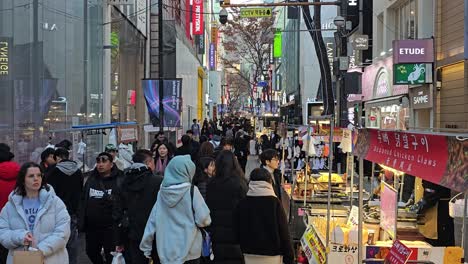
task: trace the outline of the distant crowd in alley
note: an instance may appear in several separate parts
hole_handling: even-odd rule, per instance
[[[24,250],[26,245],[42,252],[45,264],[76,263],[79,252],[84,250],[92,264],[112,263],[114,253],[121,253],[126,263],[147,263],[180,264],[185,263],[244,264],[294,264],[294,254],[285,213],[281,204],[281,184],[280,159],[277,149],[280,136],[275,134],[257,139],[248,119],[227,118],[222,120],[193,120],[191,127],[181,139],[182,146],[178,147],[168,140],[166,133],[160,131],[149,149],[136,149],[130,162],[124,163],[119,156],[119,149],[113,144],[106,145],[104,151],[95,156],[95,168],[83,174],[81,165],[71,159],[72,143],[66,139],[42,151],[40,164],[29,162],[17,164],[8,144],[0,143],[0,263],[12,264],[15,251]],[[80,249],[79,236],[85,236],[86,249]]]

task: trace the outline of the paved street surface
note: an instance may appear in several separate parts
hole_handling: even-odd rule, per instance
[[[85,251],[85,234],[83,233],[81,233],[79,237],[80,242],[80,246],[78,260],[78,264],[92,264],[90,260],[88,258]]]

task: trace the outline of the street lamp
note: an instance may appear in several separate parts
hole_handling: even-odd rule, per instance
[[[335,20],[333,21],[335,26],[339,28],[344,26],[346,22],[344,18],[345,17],[339,16],[337,16],[333,19]]]

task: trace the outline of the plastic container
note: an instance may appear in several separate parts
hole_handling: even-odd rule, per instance
[[[463,203],[464,198],[461,202],[457,202],[456,198],[462,194],[464,193],[460,193],[456,195],[449,201],[449,215],[453,218],[463,218],[464,202]],[[468,210],[467,208],[466,216],[468,217]]]

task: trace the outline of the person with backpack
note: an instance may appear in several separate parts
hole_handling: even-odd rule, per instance
[[[116,195],[114,208],[116,243],[117,244],[116,251],[124,251],[127,264],[137,264],[147,262],[147,258],[139,248],[140,241],[142,240],[144,229],[159,192],[162,179],[161,175],[154,175],[155,165],[151,151],[143,149],[137,151],[133,156],[133,164],[125,172],[125,177],[122,185]],[[158,261],[157,255],[153,251],[153,261]]]
[[[101,152],[96,159],[97,165],[86,182],[82,196],[79,217],[79,230],[84,231],[86,236],[86,253],[93,264],[102,264],[104,263],[111,264],[112,258],[111,252],[114,251],[116,244],[114,238],[114,224],[113,209],[116,191],[122,183],[124,178],[123,172],[118,169],[113,162],[112,156],[106,152]],[[102,248],[104,249],[105,263],[102,257],[101,253]]]
[[[196,168],[189,155],[174,157],[167,166],[165,174],[157,200],[152,210],[146,225],[140,247],[146,257],[150,258],[153,245],[156,242],[157,251],[162,264],[196,264],[200,263],[203,237],[200,229],[211,224],[210,212],[204,200],[197,187],[192,185],[192,179],[195,173]]]

